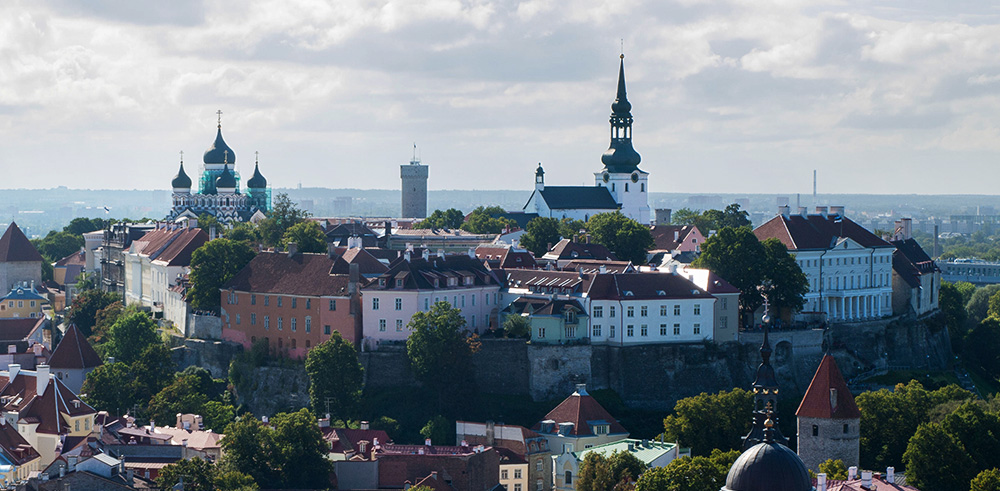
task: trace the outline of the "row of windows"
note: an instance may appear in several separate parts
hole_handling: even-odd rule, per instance
[[[297,349],[297,338],[290,338],[290,349]],[[278,342],[277,347],[280,349],[284,348],[284,342],[283,338],[278,338]],[[307,349],[311,348],[311,341],[307,339],[305,342],[305,348]],[[251,336],[251,343],[256,343],[257,340],[256,336]],[[269,337],[263,337],[264,343],[269,345]],[[330,326],[325,326],[326,335],[330,333]]]
[[[312,324],[311,316],[306,316],[304,319],[304,328],[306,333],[310,333]],[[289,324],[290,330],[294,332],[298,329],[297,318],[291,316]],[[276,327],[280,332],[284,328],[283,317],[276,317]],[[270,329],[270,316],[264,314],[263,318],[263,322],[265,330]],[[250,325],[257,325],[257,313],[250,313]],[[237,326],[241,324],[241,315],[237,313],[235,317]]]
[[[233,291],[228,294],[227,300],[228,304],[238,305],[239,299],[239,295]],[[276,307],[283,307],[284,301],[284,296],[276,296]],[[336,300],[330,299],[328,305],[328,310],[332,311],[336,311]],[[270,306],[271,296],[269,295],[263,295],[263,306]],[[299,300],[297,297],[291,297],[291,308],[298,308]],[[304,306],[307,310],[312,308],[312,299],[306,297]],[[250,301],[251,305],[257,305],[257,294],[250,294]]]
[[[403,332],[404,325],[404,321],[401,319],[395,319],[395,332]],[[379,319],[378,324],[379,328],[379,332],[386,332],[387,328],[387,319]],[[473,328],[477,327],[476,316],[471,314],[469,321],[469,327]]]
[[[453,295],[451,305],[460,308],[465,308],[467,297],[471,307],[475,307],[477,295],[474,294],[470,295]],[[397,311],[403,311],[403,299],[398,297],[394,299],[394,309]],[[379,310],[381,303],[378,297],[371,298],[371,310]],[[427,312],[430,308],[430,297],[424,298],[424,305],[423,309]],[[484,294],[484,305],[490,305],[490,293]],[[443,301],[448,302],[448,296],[434,298],[434,302]],[[498,294],[493,292],[493,302],[495,305],[498,300]]]
[[[521,479],[522,477],[522,470],[520,469],[514,469],[513,475],[515,480],[516,479]],[[509,479],[509,475],[508,470],[504,469],[505,470],[501,470],[501,479],[505,480]]]
[[[825,266],[832,266],[862,264],[869,264],[869,257],[852,257],[848,258],[827,258]],[[805,260],[798,260],[800,267],[818,267],[820,259],[807,259]],[[890,256],[875,256],[873,263],[876,264],[882,264],[890,262]]]
[[[592,309],[592,318],[604,318],[604,310],[603,306],[594,306]],[[635,318],[635,306],[628,306],[625,310],[625,316],[628,318]],[[648,317],[649,313],[648,306],[639,306],[639,317]],[[662,318],[668,315],[668,305],[659,305],[659,314]],[[677,316],[681,315],[681,304],[674,304],[672,309],[673,315]],[[692,310],[693,315],[701,315],[701,304],[694,304]],[[616,317],[616,306],[609,306],[608,315],[612,318]]]
[[[603,334],[603,329],[601,325],[596,324],[592,326],[592,337],[601,337]],[[625,337],[635,337],[636,330],[634,325],[625,325]],[[648,325],[643,324],[639,326],[638,332],[640,337],[645,337],[649,336],[649,329]],[[678,336],[682,334],[681,324],[674,323],[671,331],[674,336]],[[667,324],[659,324],[659,336],[667,336],[669,331]],[[692,334],[697,335],[701,334],[701,323],[695,323],[692,327]],[[609,338],[616,338],[616,326],[612,324],[609,328]]]
[[[24,306],[24,301],[22,300],[17,300],[16,303],[17,308],[23,308]],[[10,308],[14,308],[15,306],[15,301],[13,300],[9,300],[8,303],[8,307]],[[32,301],[29,301],[31,309],[32,308],[36,307],[36,302],[35,300],[30,300]]]

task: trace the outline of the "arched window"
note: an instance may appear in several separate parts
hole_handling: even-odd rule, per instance
[[[568,485],[572,484],[572,472],[570,471],[565,471],[565,484]]]

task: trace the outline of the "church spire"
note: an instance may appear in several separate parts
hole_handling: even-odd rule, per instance
[[[609,148],[601,157],[607,171],[613,173],[630,173],[636,170],[641,158],[632,145],[632,127],[633,119],[631,113],[631,105],[627,99],[624,66],[624,53],[620,57],[619,77],[616,98],[611,106],[612,112],[610,117],[611,133],[611,143]]]
[[[772,350],[769,339],[769,331],[770,317],[767,313],[767,306],[765,301],[765,314],[763,320],[763,340],[759,350],[762,362],[758,367],[753,384],[753,397],[754,401],[753,424],[749,434],[744,439],[744,450],[764,441],[765,422],[769,419],[777,421],[776,411],[779,390],[775,372],[770,361]],[[788,441],[775,424],[773,434],[773,441],[787,446]]]

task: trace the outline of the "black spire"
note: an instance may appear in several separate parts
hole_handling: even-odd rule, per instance
[[[609,148],[602,156],[602,161],[605,165],[606,171],[614,173],[630,173],[636,170],[641,158],[632,145],[632,127],[633,119],[631,113],[631,105],[627,99],[624,69],[624,55],[621,56],[618,85],[616,98],[611,107],[613,112],[610,117],[611,131],[611,143]]]
[[[778,394],[779,390],[775,372],[770,362],[772,350],[769,340],[769,322],[764,322],[764,334],[762,344],[759,351],[761,355],[762,361],[757,370],[753,386],[754,407],[753,416],[753,425],[749,433],[744,439],[744,450],[764,441],[764,431],[766,427],[765,423],[770,419],[775,422],[779,419],[772,411],[776,411]],[[773,424],[773,441],[787,446],[788,441],[777,426]]]

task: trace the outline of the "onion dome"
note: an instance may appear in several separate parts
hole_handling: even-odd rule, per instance
[[[256,163],[252,177],[246,182],[247,187],[251,189],[261,189],[266,188],[267,184],[266,180],[259,171],[259,167]]]
[[[216,139],[210,148],[205,151],[203,161],[206,164],[229,164],[234,165],[236,162],[236,154],[225,142],[221,133],[221,125],[219,125]]]
[[[189,176],[185,172],[183,166],[181,162],[180,167],[178,172],[172,181],[172,188],[177,189],[190,189],[192,185],[192,181]]]
[[[784,445],[773,441],[774,422],[769,418],[766,423],[765,437],[763,442],[753,446],[741,454],[734,463],[727,476],[726,484],[721,491],[813,491],[811,479],[805,466],[797,454]]]
[[[217,190],[221,192],[225,190],[235,191],[237,184],[235,177],[229,169],[228,164],[224,168],[223,172],[217,179],[215,184]]]

